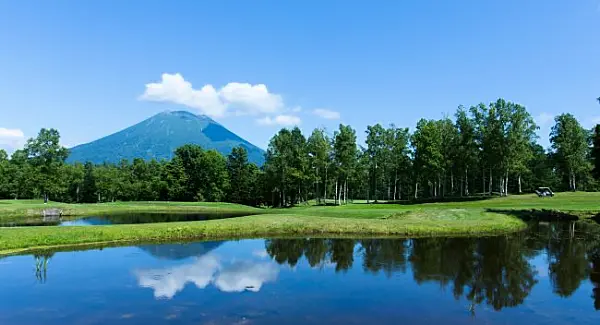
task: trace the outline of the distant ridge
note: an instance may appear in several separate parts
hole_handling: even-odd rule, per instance
[[[67,162],[85,162],[89,161],[98,164],[106,162],[111,163],[117,163],[123,159],[133,160],[135,158],[141,158],[146,160],[157,159],[171,159],[175,150],[179,147],[186,144],[196,144],[207,150],[215,149],[225,156],[229,154],[234,147],[243,146],[248,152],[249,161],[261,166],[264,162],[264,151],[235,134],[205,115],[198,115],[185,111],[170,111],[157,114],[139,123],[118,132],[86,144],[79,145],[72,148]]]

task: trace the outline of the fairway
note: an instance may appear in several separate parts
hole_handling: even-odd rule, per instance
[[[0,230],[0,252],[7,253],[28,249],[87,244],[145,242],[180,240],[302,236],[394,236],[398,237],[415,236],[486,235],[505,233],[524,229],[526,225],[515,213],[533,209],[559,211],[581,217],[590,217],[600,212],[600,193],[561,193],[553,198],[540,198],[532,195],[514,196],[474,201],[414,204],[373,204],[359,203],[342,206],[304,206],[282,209],[259,209],[236,204],[214,203],[134,202],[130,203],[76,204],[51,203],[46,205],[38,201],[0,201],[0,218],[18,218],[27,215],[39,215],[44,208],[55,207],[62,209],[67,214],[77,216],[97,214],[124,213],[243,213],[249,216],[221,220],[131,225],[90,226],[86,227],[37,227],[5,228]]]

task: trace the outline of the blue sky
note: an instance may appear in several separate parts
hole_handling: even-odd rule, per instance
[[[525,105],[540,124],[541,144],[548,145],[547,134],[554,115],[564,112],[574,113],[587,128],[600,121],[600,106],[594,99],[600,95],[600,0],[402,1],[167,1],[149,0],[39,1],[0,1],[0,147],[8,148],[21,145],[25,138],[34,136],[42,126],[60,129],[64,144],[70,146],[91,141],[124,128],[162,111],[186,109],[198,113],[206,113],[241,136],[262,147],[281,126],[298,123],[307,134],[316,126],[334,130],[340,122],[353,125],[361,141],[367,125],[378,123],[412,127],[420,117],[437,118],[453,113],[458,105],[470,106],[482,102],[488,103],[500,97]]]

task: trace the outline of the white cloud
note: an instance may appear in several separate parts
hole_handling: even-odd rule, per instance
[[[291,111],[291,112],[298,113],[302,111],[302,107],[300,106],[296,106],[292,108]]]
[[[24,145],[25,141],[25,136],[22,130],[18,129],[12,129],[4,128],[0,127],[0,148],[3,148],[9,151],[9,152],[20,147]]]
[[[262,259],[269,257],[269,256],[268,252],[264,249],[260,250],[256,250],[252,252],[252,255],[257,257],[260,258],[264,258]]]
[[[554,115],[546,112],[544,112],[535,117],[536,124],[540,127],[544,127],[547,126],[553,122],[554,120]]]
[[[219,94],[226,105],[233,107],[238,111],[251,114],[264,113],[275,113],[284,107],[282,96],[270,93],[265,84],[252,85],[245,83],[238,83],[234,82],[226,85],[219,91]]]
[[[160,82],[146,84],[145,92],[138,98],[141,100],[173,103],[196,109],[203,114],[215,117],[221,117],[229,113],[240,115],[272,114],[278,112],[284,108],[283,98],[277,94],[270,93],[266,85],[262,84],[252,85],[248,83],[241,83],[235,82],[229,83],[218,90],[213,86],[209,84],[203,86],[199,89],[194,89],[191,83],[185,80],[180,73],[173,74],[163,73]]]
[[[315,109],[312,113],[322,118],[332,120],[337,120],[341,117],[339,112],[326,109]]]
[[[1,128],[0,126],[0,139],[4,138],[9,139],[20,139],[24,138],[24,134],[22,130],[18,129],[13,129]]]
[[[209,285],[220,266],[218,259],[212,255],[206,255],[197,259],[195,263],[188,265],[177,266],[172,268],[143,270],[135,272],[140,286],[146,288],[153,288],[155,298],[165,298],[170,299],[183,289],[188,282],[194,283],[198,289],[202,289]]]
[[[299,117],[291,115],[278,115],[273,118],[267,116],[263,118],[257,120],[258,123],[262,125],[269,125],[292,126],[300,125],[301,124],[301,120]]]
[[[271,263],[236,262],[222,271],[215,279],[214,284],[218,289],[224,292],[239,292],[246,291],[258,292],[264,283],[275,281],[279,271],[278,267]]]
[[[238,292],[247,291],[258,292],[264,283],[275,281],[280,270],[272,261],[266,262],[239,261],[224,266],[216,255],[208,254],[196,259],[195,263],[160,269],[139,270],[134,272],[141,287],[153,289],[155,298],[163,298],[170,299],[183,290],[187,283],[192,283],[199,289],[203,289],[212,284],[218,289],[224,292]]]

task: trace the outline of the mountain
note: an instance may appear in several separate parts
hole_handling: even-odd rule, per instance
[[[243,146],[248,152],[248,160],[260,166],[264,163],[264,151],[235,134],[205,115],[197,115],[184,111],[174,111],[161,113],[121,131],[89,143],[80,145],[72,148],[67,162],[85,162],[89,161],[98,164],[106,162],[117,163],[122,159],[132,160],[136,158],[151,159],[172,159],[175,149],[186,144],[196,144],[207,150],[215,149],[225,156],[229,154],[234,147]]]

